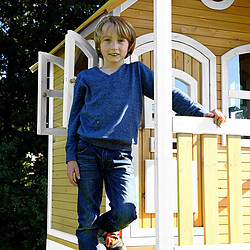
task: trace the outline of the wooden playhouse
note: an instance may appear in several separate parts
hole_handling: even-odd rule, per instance
[[[79,71],[101,64],[94,49],[93,30],[98,21],[106,15],[120,15],[133,24],[137,34],[137,41],[134,53],[125,61],[128,63],[139,60],[157,72],[156,77],[156,103],[148,99],[144,98],[144,118],[139,130],[139,144],[133,146],[133,153],[136,176],[138,203],[138,219],[121,232],[128,249],[181,249],[188,245],[201,249],[206,245],[226,244],[222,248],[235,246],[235,249],[249,249],[250,235],[250,131],[249,127],[250,108],[250,0],[174,0],[170,1],[158,0],[110,0],[74,31],[69,30],[63,41],[48,53],[39,51],[38,62],[29,69],[34,72],[38,68],[38,134],[48,135],[49,139],[48,214],[47,249],[77,249],[77,240],[74,234],[78,224],[76,211],[77,189],[69,183],[66,173],[65,155],[66,131],[72,98],[75,79]],[[168,102],[171,98],[171,84],[180,88],[204,106],[207,110],[220,109],[231,118],[222,129],[217,129],[210,118],[192,118],[166,115],[171,110]],[[104,193],[101,208],[103,212],[109,207]],[[158,132],[155,136],[155,118]]]

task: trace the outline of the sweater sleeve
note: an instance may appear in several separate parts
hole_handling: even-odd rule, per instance
[[[203,106],[191,99],[190,97],[180,90],[176,88],[173,88],[172,91],[172,108],[176,113],[181,115],[198,116],[203,117],[204,114],[207,113]]]
[[[78,136],[77,133],[80,123],[80,112],[84,104],[84,99],[86,91],[85,89],[80,83],[81,80],[78,76],[75,83],[74,91],[74,95],[68,124],[67,139],[65,150],[66,150],[66,163],[71,160],[75,160],[77,159],[76,155],[77,151]]]
[[[139,62],[140,72],[142,87],[142,92],[143,94],[151,99],[154,99],[154,72],[149,68],[145,65],[143,63]]]
[[[177,113],[181,115],[199,116],[201,117],[207,112],[202,105],[201,105],[190,98],[190,97],[180,90],[176,88],[172,88],[172,109]],[[139,62],[141,76],[142,82],[142,90],[143,94],[152,99],[154,99],[154,75],[153,71],[143,64],[144,63]]]

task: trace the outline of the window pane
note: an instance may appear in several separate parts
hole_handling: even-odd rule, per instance
[[[229,83],[228,88],[234,90],[243,90],[250,91],[250,54],[248,53],[249,54],[245,54],[237,56],[228,61],[228,78],[229,80],[228,85]],[[229,98],[229,116],[230,118],[241,119],[249,119],[250,117],[250,102],[249,100],[239,99]]]
[[[175,87],[179,89],[185,93],[188,94],[188,86],[181,81],[176,79],[175,80]]]

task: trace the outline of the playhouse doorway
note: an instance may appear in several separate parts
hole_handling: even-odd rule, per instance
[[[154,198],[154,146],[154,102],[146,97],[144,99],[144,109],[143,120],[138,133],[138,144],[133,147],[134,164],[136,176],[138,203],[138,220],[133,223],[129,228],[123,230],[123,237],[128,247],[129,246],[155,245],[155,221]],[[214,85],[214,80],[212,76],[215,75],[212,71],[215,61],[213,55],[209,54],[211,58],[204,56],[204,52],[199,51],[190,44],[181,41],[183,37],[176,39],[177,35],[173,35],[172,64],[172,83],[167,82],[164,84],[171,84],[180,89],[197,101],[205,106],[208,110],[215,104],[214,99],[209,94]],[[193,135],[193,180],[195,184],[193,188],[194,226],[197,230],[197,237],[193,238],[196,244],[203,244],[202,213],[202,201],[201,186],[202,182],[201,169],[201,140],[199,135]],[[154,71],[154,34],[148,34],[138,38],[134,54],[130,58],[131,62],[139,60]],[[173,133],[173,172],[177,172],[176,159],[176,135]],[[174,214],[174,228],[178,226],[177,215],[177,199],[176,202],[176,210]],[[177,184],[172,190],[177,193]]]

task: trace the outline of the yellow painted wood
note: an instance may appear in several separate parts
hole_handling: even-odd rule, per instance
[[[58,215],[52,215],[52,219],[54,223],[59,223],[57,224],[65,225],[70,227],[77,228],[78,225],[77,220],[78,219],[74,219]],[[70,211],[67,212],[70,213]]]
[[[63,207],[66,210],[73,211],[75,212],[77,207],[77,203],[75,202],[57,201],[53,201],[53,208],[57,208],[59,209]]]
[[[76,221],[77,221],[77,215],[76,211],[74,212],[67,210],[66,210],[62,208],[53,208],[52,211],[52,215],[58,216],[63,218],[72,219]],[[62,221],[61,223],[66,225],[68,224]]]
[[[225,13],[227,14],[217,11],[211,11],[211,9],[201,10],[192,8],[181,7],[177,6],[173,6],[173,14],[185,16],[194,16],[198,18],[199,19],[204,19],[205,16],[207,20],[215,20],[223,22],[242,23],[250,23],[250,16],[248,15],[237,15],[231,14]],[[245,9],[246,11],[248,10],[246,9]]]
[[[202,162],[203,184],[203,215],[204,237],[204,244],[218,244],[219,240],[219,234],[218,227],[219,223],[218,219],[218,201],[217,178],[217,135],[202,135]]]
[[[62,186],[53,186],[53,193],[64,194],[75,194],[75,196],[78,192],[77,188],[72,185],[70,186],[66,186],[68,187]]]
[[[129,17],[137,17],[138,19],[145,20],[143,19],[148,20],[153,20],[153,12],[151,11],[145,11],[142,9],[138,10],[140,9],[132,9],[128,8],[130,9],[125,10],[123,13],[124,16]]]
[[[184,54],[184,59],[183,57],[184,63],[184,71],[190,75],[192,74],[192,57],[186,54]]]
[[[202,180],[201,161],[201,144],[200,135],[193,135],[193,161],[196,161],[197,165],[197,180],[198,198],[198,213],[194,213],[194,227],[199,227],[203,226],[202,213]]]
[[[227,135],[227,155],[228,163],[227,167],[228,169],[227,173],[228,179],[228,191],[229,213],[228,221],[229,225],[229,243],[243,243],[243,227],[242,194],[242,187],[241,164],[241,137],[237,136]]]
[[[59,201],[66,202],[64,201],[72,202],[76,202],[77,198],[77,195],[71,194],[58,194],[54,193],[56,194],[52,194],[52,200],[53,198],[52,204],[55,199],[55,201]]]
[[[190,13],[189,12],[189,16],[185,15],[180,15],[180,12],[174,8],[173,9],[173,23],[185,25],[190,25],[194,27],[197,29],[201,27],[205,28],[214,29],[218,32],[221,30],[225,30],[235,32],[245,33],[245,29],[249,28],[249,23],[244,22],[244,21],[236,23],[232,22],[225,22],[225,21],[214,18],[208,21],[206,18],[200,18],[196,17]],[[181,12],[186,11],[184,10],[188,8],[183,8]]]
[[[176,57],[175,59],[176,63],[175,61],[176,67],[176,68],[180,70],[184,70],[183,68],[184,54],[182,52],[178,51],[176,51]]]
[[[152,0],[150,1],[140,1],[142,0],[138,1],[129,8],[132,9],[136,9],[140,10],[142,9],[146,11],[151,11],[152,13],[153,9],[153,2]]]
[[[218,32],[218,29],[214,27],[209,29],[203,27],[199,27],[197,30],[197,27],[188,24],[180,24],[174,23],[173,26],[173,30],[174,28],[175,32],[181,33],[185,32],[189,34],[202,36],[206,37],[210,37],[224,39],[228,39],[228,41],[235,40],[235,39],[245,41],[249,41],[250,39],[250,34],[248,34],[244,32],[240,32],[224,30],[220,30],[220,32]],[[220,70],[216,72],[220,74]]]
[[[192,134],[177,134],[177,166],[178,200],[178,245],[182,246],[185,245],[193,245],[193,194],[192,171]]]
[[[57,163],[64,164],[66,165],[65,160],[66,162],[66,157],[64,156],[60,156],[62,155],[53,157],[53,163]]]

